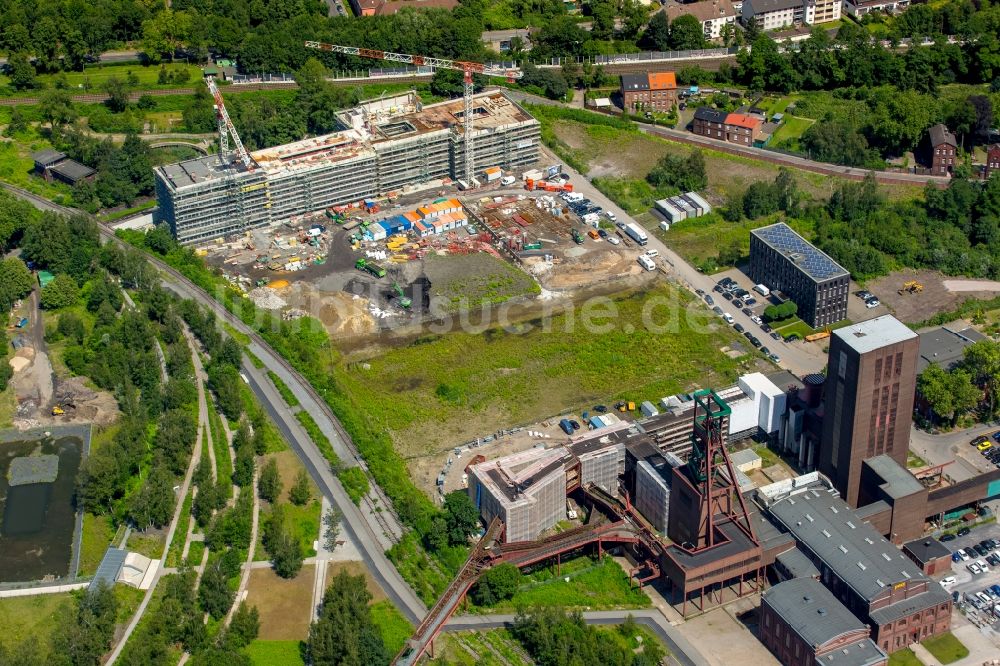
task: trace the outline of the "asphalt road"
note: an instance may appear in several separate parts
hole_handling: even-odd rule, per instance
[[[665,618],[660,611],[653,609],[638,609],[615,611],[590,611],[581,613],[587,623],[596,625],[621,624],[630,615],[636,623],[651,629],[663,641],[671,653],[667,661],[682,666],[707,666],[708,662]],[[499,614],[495,615],[470,615],[453,617],[442,630],[446,631],[481,630],[502,628],[512,626],[515,616],[511,614]]]
[[[342,528],[354,541],[366,565],[385,592],[412,623],[418,624],[427,612],[426,608],[385,555],[382,545],[374,530],[386,528],[376,520],[384,512],[366,511],[366,516],[348,497],[314,442],[308,437],[283,400],[263,373],[245,359],[244,372],[249,384],[301,459],[320,489],[343,514]],[[252,340],[250,349],[263,363],[266,369],[276,372],[293,392],[330,440],[346,465],[356,460],[353,444],[347,440],[340,425],[312,387],[262,340],[257,333],[222,307],[216,300],[165,264],[150,255],[149,260],[162,273],[164,285],[185,298],[191,298],[215,312],[221,319]],[[4,188],[40,209],[71,215],[79,212],[55,204],[16,187],[0,184]],[[122,242],[101,226],[102,235],[115,242]],[[373,520],[376,524],[370,525],[365,516]]]
[[[972,478],[984,472],[996,468],[969,443],[980,434],[988,436],[999,428],[997,423],[991,424],[980,424],[970,428],[946,433],[934,434],[912,427],[910,438],[910,449],[930,465],[948,464],[942,472],[956,482]]]

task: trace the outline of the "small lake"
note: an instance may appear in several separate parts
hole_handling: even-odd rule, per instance
[[[70,572],[76,521],[74,499],[76,479],[81,463],[83,440],[77,436],[57,436],[46,438],[5,442],[0,441],[0,530],[0,582],[18,582],[65,577],[75,572]],[[52,455],[58,457],[58,473],[54,482],[10,486],[9,473],[12,461],[18,457]]]

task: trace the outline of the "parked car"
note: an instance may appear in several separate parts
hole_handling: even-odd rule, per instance
[[[766,333],[770,333],[772,330],[770,326],[766,323],[762,323],[764,324],[761,324],[761,329]]]
[[[1000,566],[1000,557],[995,553],[993,553],[986,557],[987,563],[995,567]]]
[[[880,301],[876,298],[873,298],[865,301],[866,308],[870,309],[878,307],[880,305]]]
[[[982,573],[989,573],[989,568],[985,560],[980,559],[975,562],[979,567]]]
[[[699,297],[701,297],[705,296],[705,291],[701,289],[696,289],[695,292]]]
[[[954,534],[943,534],[938,540],[942,542],[952,541],[956,538]]]
[[[748,307],[743,307],[742,311],[746,316],[751,317],[754,315],[753,310]]]
[[[714,305],[714,300],[711,295],[706,295],[704,298],[705,302],[709,305]]]
[[[757,315],[753,315],[752,314],[751,319],[755,324],[762,325],[763,323],[762,319],[758,316]]]
[[[956,552],[952,554],[952,558],[953,562],[958,562],[962,561],[962,559],[958,552]]]
[[[606,241],[610,243],[613,245],[619,245],[620,241],[617,237],[613,236],[609,236]]]
[[[994,441],[999,442],[1000,442],[1000,430],[994,432],[990,435]]]
[[[721,316],[723,314],[723,310],[719,306],[715,306],[714,308],[713,306],[713,310],[716,314]]]
[[[869,300],[873,295],[870,291],[865,290],[861,290],[856,292],[854,294],[863,300]]]
[[[963,549],[959,549],[958,553],[963,561],[969,561],[971,558],[970,554],[968,553]]]
[[[735,330],[740,333],[743,333],[745,329],[744,328],[741,323],[736,323],[734,326],[734,330]]]
[[[574,431],[575,430],[579,430],[581,426],[579,422],[575,420],[570,420],[570,424]]]
[[[976,544],[971,547],[980,557],[984,557],[989,551],[985,548],[978,544]]]
[[[606,230],[602,229],[598,229],[598,234],[602,239],[606,239],[610,236],[609,235]]]
[[[718,285],[717,284],[714,288],[713,286],[713,291],[719,293],[723,293],[724,290],[722,286]]]
[[[942,587],[948,587],[956,583],[956,577],[950,575],[943,578],[940,582]]]
[[[745,305],[750,306],[757,305],[757,300],[752,296],[750,296],[744,299],[744,301]]]
[[[737,298],[733,300],[733,305],[739,309],[745,308],[745,304],[739,299]]]
[[[781,336],[779,333],[775,332],[771,332],[770,335],[772,339],[777,340],[781,340]]]
[[[974,446],[978,446],[989,441],[988,437],[981,435],[971,439],[970,444]]]
[[[974,575],[979,575],[983,572],[976,562],[972,562],[965,567]]]
[[[729,292],[723,292],[722,296],[728,301],[732,301],[733,297],[731,293]]]
[[[777,354],[771,353],[769,356],[770,360],[775,363],[780,363],[781,359]]]
[[[957,536],[961,537],[965,536],[971,533],[971,529],[967,527],[961,527],[957,532]]]

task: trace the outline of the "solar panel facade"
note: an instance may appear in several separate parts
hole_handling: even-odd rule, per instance
[[[810,244],[784,223],[778,223],[751,231],[749,274],[756,284],[764,284],[774,291],[779,291],[798,304],[798,314],[806,323],[815,328],[838,322],[846,318],[850,275],[846,270],[827,255]]]

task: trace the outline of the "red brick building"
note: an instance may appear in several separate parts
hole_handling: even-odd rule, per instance
[[[996,143],[988,147],[987,152],[987,156],[985,176],[988,177],[994,173],[1000,172],[1000,143]]]
[[[747,146],[752,146],[760,138],[762,121],[759,117],[747,114],[731,113],[727,115],[725,122],[725,130],[726,140],[729,142]]]
[[[932,174],[939,176],[947,176],[951,174],[956,163],[957,151],[957,142],[954,135],[942,124],[938,124],[929,128],[929,162]]]
[[[780,663],[786,666],[813,666],[826,662],[821,658],[834,654],[835,663],[847,663],[853,666],[884,666],[888,660],[887,654],[870,639],[868,626],[864,624],[853,614],[820,582],[812,578],[797,578],[777,584],[762,594],[759,626],[761,642],[773,653]]]
[[[726,140],[726,123],[727,113],[710,107],[699,107],[695,112],[692,123],[692,131],[696,134],[720,140]]]
[[[677,102],[677,84],[674,72],[650,72],[635,74],[625,74],[621,76],[621,92],[623,100],[623,108],[627,111],[633,113],[644,111],[669,112]]]
[[[926,575],[932,576],[936,574],[950,571],[952,563],[950,550],[938,540],[932,537],[927,537],[904,543],[902,549],[904,554],[916,563]]]

